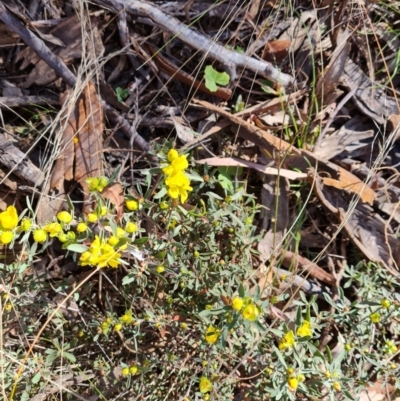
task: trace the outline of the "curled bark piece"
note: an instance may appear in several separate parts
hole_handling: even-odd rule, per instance
[[[265,61],[256,59],[235,51],[227,49],[211,40],[205,36],[191,29],[186,25],[175,18],[166,14],[153,5],[139,0],[95,0],[95,2],[109,7],[118,11],[123,10],[134,13],[140,12],[144,13],[154,21],[158,25],[188,45],[204,53],[209,57],[220,62],[229,67],[238,68],[246,68],[272,81],[287,87],[294,83],[293,77],[278,70],[271,64]]]
[[[22,179],[30,183],[30,185],[39,186],[43,183],[44,177],[43,172],[32,163],[21,150],[15,147],[11,141],[7,140],[4,136],[0,134],[0,163],[5,166],[13,173]]]
[[[44,42],[30,31],[13,15],[7,10],[4,4],[0,2],[0,20],[4,22],[11,29],[20,36],[22,40],[44,60],[48,64],[52,67],[55,71],[68,85],[72,87],[76,84],[77,80],[75,76],[68,68],[65,63],[48,48]],[[110,121],[117,126],[128,137],[133,139],[134,144],[143,151],[147,151],[149,149],[149,145],[123,117],[119,115],[117,111],[103,101],[103,106]]]

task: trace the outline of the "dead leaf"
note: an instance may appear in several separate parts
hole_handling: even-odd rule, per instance
[[[348,58],[342,75],[340,79],[342,84],[351,90],[356,89],[355,94],[353,98],[358,108],[365,114],[373,119],[380,124],[384,124],[389,116],[393,114],[399,114],[399,106],[396,99],[387,95],[385,91],[379,87],[376,83],[372,82],[364,72],[349,58]]]
[[[124,194],[122,186],[120,183],[115,183],[115,184],[108,186],[104,189],[102,193],[102,197],[109,200],[115,207],[116,212],[117,216],[116,221],[118,222],[122,216],[124,204]]]
[[[277,176],[281,176],[287,178],[291,180],[301,180],[307,178],[307,174],[285,169],[279,169],[271,167],[267,167],[263,165],[249,161],[241,159],[235,158],[220,158],[216,157],[196,161],[196,163],[201,164],[207,164],[210,166],[240,167],[252,168],[264,174]]]
[[[376,196],[375,192],[354,175],[343,168],[332,163],[315,156],[313,153],[303,149],[299,150],[287,142],[269,133],[258,128],[220,108],[207,102],[195,99],[192,103],[198,104],[209,110],[224,116],[238,126],[236,133],[243,138],[251,141],[267,151],[271,156],[275,153],[275,158],[281,163],[283,159],[286,165],[303,171],[304,173],[308,171],[310,167],[318,168],[318,172],[324,172],[329,176],[336,180],[343,181],[343,185],[345,189],[356,193],[365,202],[372,203]]]
[[[280,62],[288,55],[288,51],[291,43],[290,40],[276,40],[268,42],[265,46],[262,57],[265,61],[272,62]]]
[[[319,199],[326,208],[332,213],[338,217],[349,237],[360,250],[370,261],[383,264],[391,274],[398,275],[395,267],[400,265],[400,256],[398,250],[400,247],[400,240],[392,233],[387,231],[388,229],[387,224],[380,215],[376,214],[371,206],[357,201],[355,205],[351,195],[334,187],[324,186],[322,179],[319,177],[315,177],[314,188]],[[349,205],[352,205],[352,210],[349,209]]]
[[[367,146],[370,144],[366,140],[373,138],[375,134],[372,124],[365,124],[362,118],[356,116],[340,127],[341,128],[330,135],[326,135],[322,140],[317,143],[312,152],[317,156],[324,159],[329,160],[340,154],[340,155],[344,152],[352,154],[353,151]]]
[[[48,43],[48,47],[53,53],[61,58],[66,64],[70,64],[74,60],[82,57],[82,26],[78,16],[75,15],[62,21],[55,27],[49,31],[49,35],[56,40],[65,45],[65,48],[52,43]],[[34,67],[21,87],[28,88],[33,84],[40,85],[46,85],[54,81],[57,77],[55,70],[51,67],[34,52],[30,47],[27,47],[16,55],[16,62],[23,60],[20,69],[24,70],[27,66],[32,64]],[[93,40],[89,40],[85,42],[89,53],[95,53],[100,56],[102,51],[101,47],[97,45],[102,41],[99,38],[99,33],[97,27],[97,19],[91,16],[90,21],[91,36]]]
[[[319,79],[317,85],[317,95],[321,104],[326,105],[330,104],[336,100],[339,94],[336,90],[338,84],[348,57],[350,48],[349,39],[351,32],[347,29],[346,29],[338,35],[337,42],[337,46],[331,56],[331,59],[323,74]]]
[[[84,191],[84,200],[87,201],[89,194],[88,187],[85,181],[87,177],[102,176],[102,161],[103,141],[102,137],[104,128],[104,118],[102,106],[93,83],[89,82],[77,103],[78,109],[78,128],[76,137],[77,141],[75,144],[75,158],[74,179],[81,184]]]

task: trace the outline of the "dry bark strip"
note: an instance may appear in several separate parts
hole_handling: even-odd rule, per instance
[[[8,168],[8,170],[14,174],[27,182],[31,185],[39,187],[42,185],[44,179],[44,175],[42,171],[33,164],[20,149],[16,148],[11,141],[6,139],[1,133],[0,135],[0,163]]]
[[[77,80],[75,76],[68,68],[64,62],[50,50],[44,42],[30,31],[13,15],[9,12],[4,4],[0,2],[0,20],[4,22],[7,26],[17,33],[26,44],[39,55],[39,57],[52,67],[55,71],[68,85],[72,87],[76,84]],[[129,138],[133,138],[133,143],[141,150],[146,152],[149,148],[149,144],[137,133],[135,128],[128,123],[118,112],[106,103],[103,101],[103,106],[110,121],[115,125]]]
[[[229,50],[197,32],[175,18],[165,13],[152,4],[137,0],[95,0],[95,3],[106,6],[118,12],[122,10],[133,13],[141,12],[145,14],[158,25],[183,42],[203,53],[208,57],[220,62],[228,67],[231,72],[236,72],[236,68],[245,68],[285,87],[291,86],[294,82],[293,77],[278,70],[271,64],[265,61],[256,59],[235,51]],[[231,76],[232,81],[236,78]]]

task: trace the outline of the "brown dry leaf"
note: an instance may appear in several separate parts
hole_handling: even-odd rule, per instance
[[[0,46],[8,46],[17,44],[20,39],[19,35],[17,34],[11,29],[4,24],[0,22]]]
[[[43,192],[45,195],[41,200],[37,210],[37,219],[40,224],[44,224],[49,221],[60,211],[65,200],[66,195],[64,187],[64,180],[69,181],[73,179],[73,166],[75,153],[74,148],[73,139],[78,129],[78,110],[75,106],[68,116],[68,110],[64,108],[63,117],[67,120],[62,133],[60,155],[55,163],[50,180],[47,184]],[[67,91],[60,95],[60,103],[64,104],[67,100],[71,91]]]
[[[381,381],[376,381],[373,386],[369,386],[366,390],[361,392],[360,396],[359,401],[389,401],[387,398],[387,394],[394,395],[395,389],[392,384],[384,383]],[[357,397],[358,395],[354,395]]]
[[[311,28],[317,18],[317,13],[316,9],[311,11],[306,11],[302,12],[300,18],[293,18],[291,25],[279,38],[279,40],[288,41],[290,42],[290,52],[296,52],[301,46],[303,42],[308,35]]]
[[[313,149],[313,153],[317,156],[324,159],[329,160],[342,153],[345,151],[350,153],[357,149],[358,149],[368,146],[368,143],[362,142],[363,141],[374,137],[375,133],[372,124],[366,124],[361,117],[356,116],[341,126],[341,128],[330,135],[326,135]]]
[[[265,45],[262,57],[265,61],[272,62],[279,62],[285,58],[288,54],[288,51],[291,43],[290,40],[275,40],[269,42]]]
[[[368,78],[368,77],[351,59],[347,59],[344,70],[340,80],[342,84],[350,90],[355,90],[355,94],[353,98],[358,108],[365,114],[373,119],[380,124],[385,124],[388,117],[393,114],[399,114],[399,106],[396,99],[387,95],[386,92]]]
[[[380,215],[376,214],[370,206],[364,203],[357,202],[356,206],[350,210],[348,209],[351,202],[351,195],[334,187],[324,186],[322,179],[319,177],[314,177],[314,188],[319,199],[325,207],[338,217],[342,223],[347,234],[353,242],[370,261],[383,264],[390,273],[398,276],[398,271],[394,268],[400,264],[400,241],[393,233],[388,232],[388,228],[386,223]]]
[[[335,101],[340,93],[336,89],[343,71],[350,50],[349,39],[351,32],[347,29],[346,29],[338,35],[336,48],[332,54],[330,62],[319,79],[317,85],[317,93],[320,103],[325,105],[330,104]]]
[[[123,189],[120,183],[116,183],[114,184],[109,186],[104,189],[102,193],[102,197],[109,200],[115,207],[116,212],[117,216],[116,221],[118,222],[122,216],[124,203],[124,194]]]
[[[78,128],[76,137],[77,141],[75,144],[75,158],[74,179],[81,184],[84,191],[84,200],[87,200],[89,195],[88,187],[85,181],[87,177],[102,176],[102,160],[103,142],[104,118],[102,106],[93,83],[89,82],[77,103],[78,109]]]
[[[66,64],[70,64],[74,60],[82,57],[82,26],[78,16],[76,15],[64,20],[50,31],[49,35],[63,43],[64,47],[48,42],[48,46],[53,53],[61,58]],[[22,87],[27,88],[33,84],[40,85],[46,85],[54,81],[57,77],[56,72],[30,48],[27,47],[19,53],[16,58],[16,62],[23,60],[20,70],[24,70],[31,63],[34,67],[28,76]],[[88,51],[91,52],[95,51],[97,55],[101,55],[102,50],[98,43],[102,41],[99,38],[99,33],[97,27],[97,18],[90,18],[91,32],[93,40],[87,41]],[[95,50],[93,50],[93,42]]]
[[[222,109],[207,102],[195,99],[193,103],[224,116],[238,126],[237,134],[243,138],[251,141],[267,151],[271,155],[275,154],[277,159],[284,160],[286,165],[290,167],[299,169],[305,173],[311,166],[318,167],[318,172],[325,172],[329,176],[336,180],[343,181],[345,189],[356,193],[365,202],[372,203],[376,196],[375,192],[354,175],[343,168],[332,163],[315,156],[313,153],[306,150],[299,150],[284,140],[274,136],[270,132],[264,131],[252,125],[238,117]]]
[[[305,173],[301,173],[285,169],[279,169],[271,167],[267,167],[263,165],[257,163],[236,158],[222,158],[214,157],[196,161],[196,163],[201,164],[206,164],[206,163],[210,166],[238,167],[243,167],[252,168],[261,173],[269,175],[280,176],[284,177],[291,180],[299,180],[306,179],[308,175]]]

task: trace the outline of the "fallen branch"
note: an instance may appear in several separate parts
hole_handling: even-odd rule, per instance
[[[288,87],[294,83],[293,77],[280,71],[271,64],[263,60],[259,60],[233,50],[229,50],[203,35],[195,31],[177,19],[164,13],[154,6],[148,3],[137,0],[94,0],[94,2],[108,7],[117,11],[125,10],[129,13],[135,13],[140,12],[144,13],[158,25],[185,43],[201,52],[205,53],[209,57],[220,62],[228,67],[232,70],[238,68],[246,68],[272,81]]]
[[[25,27],[12,13],[8,11],[4,4],[0,1],[0,20],[4,22],[7,26],[20,36],[22,40],[46,62],[49,66],[53,68],[58,75],[71,87],[75,86],[77,79],[75,75],[70,71],[62,59],[54,54],[46,45],[43,41]],[[144,151],[148,150],[149,145],[123,117],[113,108],[105,102],[103,100],[102,104],[106,112],[107,116],[113,124],[117,125],[120,130],[128,137],[133,139],[133,143],[139,148]]]
[[[0,134],[0,164],[1,164],[7,167],[9,171],[13,173],[17,176],[26,181],[31,185],[40,187],[42,184],[44,179],[44,175],[41,170],[36,167],[26,156],[22,151],[14,146],[12,142]]]

